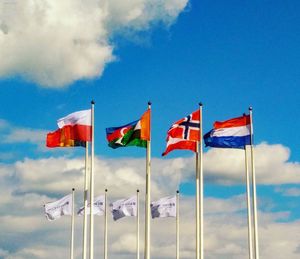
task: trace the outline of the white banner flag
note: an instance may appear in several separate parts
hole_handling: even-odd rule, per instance
[[[104,195],[102,195],[95,198],[94,199],[93,214],[96,215],[100,216],[104,215],[105,211],[105,199]],[[77,215],[82,216],[84,215],[84,206],[78,210]],[[89,216],[90,212],[90,202],[87,206],[87,213]]]
[[[115,221],[121,218],[128,216],[136,216],[137,214],[137,198],[136,196],[132,196],[131,198],[118,200],[110,204],[111,211],[113,218]]]
[[[176,196],[170,196],[159,199],[158,201],[156,201],[151,203],[151,210],[152,218],[174,217],[176,217]]]
[[[55,220],[59,218],[64,215],[72,215],[72,194],[70,194],[66,196],[57,201],[50,203],[45,204],[44,206],[45,210],[45,214],[46,218],[50,221]]]

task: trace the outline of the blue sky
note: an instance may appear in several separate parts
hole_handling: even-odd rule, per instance
[[[300,220],[298,199],[300,195],[300,176],[294,176],[299,172],[300,142],[297,134],[300,127],[299,91],[300,79],[299,63],[300,59],[300,2],[295,0],[213,1],[184,1],[178,0],[170,3],[179,5],[175,11],[169,13],[165,10],[150,10],[158,13],[148,20],[134,20],[123,28],[116,20],[110,20],[106,29],[108,37],[100,33],[105,47],[110,46],[112,50],[110,58],[103,58],[103,63],[93,65],[99,70],[87,79],[83,76],[75,77],[69,68],[74,60],[66,58],[55,62],[55,41],[48,51],[46,42],[35,45],[26,43],[27,27],[16,39],[15,56],[11,59],[10,41],[5,41],[5,34],[0,31],[0,57],[4,61],[0,61],[0,133],[2,140],[0,144],[0,165],[7,167],[22,163],[27,159],[38,160],[64,157],[69,159],[78,158],[84,155],[84,150],[79,148],[75,150],[48,150],[43,147],[43,134],[56,129],[56,120],[74,111],[90,108],[90,100],[95,100],[96,131],[96,153],[99,158],[115,161],[119,159],[142,159],[146,152],[139,148],[128,148],[113,150],[107,147],[105,136],[105,127],[119,126],[139,118],[146,109],[148,100],[152,101],[152,157],[158,160],[165,147],[166,132],[172,123],[196,110],[199,102],[203,102],[203,127],[204,133],[210,130],[215,120],[224,120],[239,116],[253,106],[255,144],[265,143],[265,158],[270,166],[275,165],[269,172],[269,177],[265,172],[268,168],[259,163],[258,174],[264,170],[264,177],[258,175],[258,194],[261,213],[289,211],[290,217],[278,221],[293,222]],[[211,180],[216,175],[220,177],[221,170],[210,179],[209,173],[214,172],[212,167],[208,166],[205,191],[207,197],[225,199],[243,194],[245,190],[242,180],[233,180],[228,176],[229,185]],[[182,193],[188,196],[195,194],[191,175],[181,183]],[[188,151],[174,151],[164,160],[180,158],[191,159],[192,153]],[[59,69],[71,75],[67,84],[54,81],[59,79]],[[273,170],[277,165],[282,166],[282,174],[292,174],[272,179]],[[10,16],[2,19],[0,8],[0,30],[8,19],[8,28],[14,29],[15,22],[9,23]],[[32,138],[20,140],[20,129],[33,134]],[[40,72],[51,76],[40,79],[34,69],[36,59]],[[58,34],[57,43],[63,50],[68,48],[64,45],[63,34]],[[0,248],[10,251],[10,245],[0,241]],[[26,55],[22,52],[22,40],[25,47],[31,46]],[[12,59],[12,65],[8,66],[5,62]],[[32,37],[38,39],[40,35],[33,34]],[[17,55],[19,52],[22,57],[19,62]],[[285,194],[292,188],[293,194]],[[55,38],[49,37],[49,42]]]

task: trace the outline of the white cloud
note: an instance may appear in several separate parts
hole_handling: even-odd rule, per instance
[[[40,1],[30,0],[21,1],[11,0],[9,1],[0,1],[0,77],[6,77],[14,75],[20,75],[26,79],[47,87],[61,87],[80,79],[89,79],[101,76],[106,65],[115,59],[113,52],[114,46],[113,39],[115,34],[132,35],[136,32],[146,30],[158,23],[162,23],[168,26],[173,23],[187,4],[188,0],[125,0],[121,1],[113,0],[91,0],[82,2],[81,0],[44,0]]]
[[[278,187],[275,189],[278,193],[282,193],[284,196],[293,197],[299,197],[300,195],[300,188],[294,187],[288,188]]]

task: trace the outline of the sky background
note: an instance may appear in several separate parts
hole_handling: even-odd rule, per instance
[[[172,123],[198,109],[198,103],[203,102],[203,133],[211,129],[214,121],[240,116],[252,105],[253,113],[258,194],[260,250],[262,258],[300,258],[300,236],[296,230],[300,228],[300,188],[299,139],[297,132],[299,128],[300,74],[299,68],[300,58],[300,2],[295,0],[213,1],[163,0],[105,1],[92,0],[34,1],[0,0],[0,187],[0,230],[0,258],[52,258],[56,255],[48,253],[50,248],[60,259],[62,254],[68,254],[68,218],[63,218],[51,224],[44,219],[41,205],[67,194],[71,188],[82,189],[84,149],[45,149],[46,133],[57,129],[56,120],[72,112],[90,108],[90,100],[95,100],[96,193],[101,194],[106,187],[111,191],[111,199],[129,197],[138,188],[144,191],[144,149],[132,147],[114,150],[106,146],[105,127],[119,126],[138,119],[147,108],[147,101],[152,101],[152,152],[153,200],[174,193],[179,186],[183,196],[182,207],[182,258],[194,258],[194,243],[185,241],[194,238],[194,155],[189,151],[174,151],[165,158],[160,157],[165,148],[166,132]],[[208,258],[247,258],[247,235],[243,152],[239,150],[225,150],[204,148],[205,201],[205,252]],[[115,258],[131,258],[134,253],[134,235],[126,232],[134,227],[134,220],[124,219],[128,224],[112,226],[110,238],[110,257]],[[172,221],[163,220],[153,223],[153,258],[171,258],[175,243]],[[76,258],[80,258],[81,223],[78,219]],[[96,234],[96,239],[102,247],[101,234]],[[170,229],[166,233],[162,231],[162,225]],[[79,190],[77,202],[79,207],[81,196]],[[17,202],[21,209],[14,207]],[[95,253],[101,253],[100,247]]]

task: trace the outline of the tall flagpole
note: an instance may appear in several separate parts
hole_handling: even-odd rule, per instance
[[[151,196],[150,198],[151,192],[151,175],[150,171],[151,165],[151,117],[150,120],[150,140],[147,140],[146,161],[146,186],[145,213],[145,242],[144,255],[144,259],[150,259],[150,212],[150,208]],[[148,102],[148,109],[151,109],[151,102]]]
[[[176,195],[176,259],[179,259],[179,248],[180,244],[179,235],[179,190],[177,190]]]
[[[74,257],[74,226],[75,220],[74,213],[75,201],[74,203],[75,197],[75,190],[76,189],[72,188],[72,208],[71,225],[71,234],[70,251],[70,259],[73,259]]]
[[[82,258],[85,259],[86,259],[86,254],[87,236],[87,213],[88,195],[88,158],[89,146],[88,142],[86,142],[85,161],[85,168],[84,187],[84,210],[83,229],[83,251]]]
[[[107,202],[107,194],[108,190],[106,188],[105,190],[105,212],[104,229],[104,259],[107,259],[107,251],[108,235],[108,219]]]
[[[140,232],[139,227],[140,229],[139,222],[139,190],[137,190],[137,211],[136,222],[137,226],[136,224],[136,229],[137,233],[136,234],[136,258],[139,259],[140,255],[139,257],[139,249],[140,251],[139,246],[140,242],[139,233]]]
[[[94,106],[95,102],[93,101],[91,101],[91,117],[92,131],[91,150],[91,161],[90,180],[90,259],[93,259],[94,257],[94,217],[93,213],[94,201]]]
[[[256,177],[255,173],[254,156],[254,151],[253,132],[253,124],[252,111],[252,107],[249,107],[250,121],[250,128],[251,148],[251,155],[252,175],[252,183],[253,201],[252,199],[253,205],[254,225],[254,241],[255,255],[255,259],[259,259],[259,255],[258,238],[258,231],[257,214],[256,187]]]
[[[198,163],[200,174],[199,172],[200,182],[199,180],[200,187],[199,185],[200,193],[200,238],[200,259],[203,259],[204,257],[204,238],[203,231],[204,233],[203,224],[204,226],[203,221],[203,150],[202,131],[202,103],[199,103],[200,121],[200,132],[199,151],[198,149],[199,157],[199,165]]]
[[[245,164],[246,182],[246,188],[247,204],[248,222],[248,237],[249,255],[249,259],[253,259],[253,253],[252,234],[252,222],[251,207],[250,188],[250,187],[249,168],[248,163],[247,146],[245,146]]]

